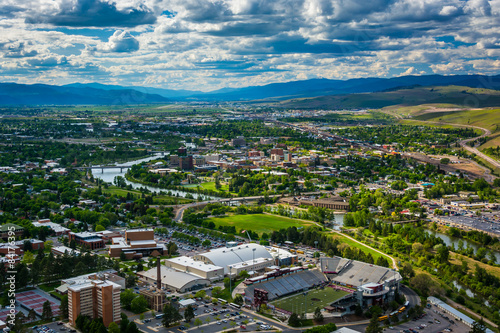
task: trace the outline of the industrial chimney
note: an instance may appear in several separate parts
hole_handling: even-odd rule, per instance
[[[158,256],[157,261],[157,288],[160,292],[162,287],[161,282],[162,282],[161,275],[161,263],[160,256]]]

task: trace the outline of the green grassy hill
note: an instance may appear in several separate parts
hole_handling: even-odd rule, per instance
[[[302,109],[343,109],[366,108],[382,108],[395,105],[404,106],[414,106],[424,104],[445,104],[470,108],[500,106],[500,91],[478,88],[473,88],[457,86],[445,86],[443,87],[419,87],[390,91],[371,93],[365,93],[345,95],[332,95],[313,98],[293,99],[281,102],[278,105],[282,107]]]
[[[482,110],[467,110],[444,112],[440,112],[424,113],[416,116],[412,119],[428,121],[436,121],[448,123],[477,126],[489,129],[494,133],[500,126],[500,109],[484,109]]]

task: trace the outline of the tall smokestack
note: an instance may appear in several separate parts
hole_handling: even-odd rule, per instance
[[[160,256],[158,256],[157,261],[157,289],[160,290],[161,290],[162,286],[161,285],[162,278],[161,280],[161,263]]]

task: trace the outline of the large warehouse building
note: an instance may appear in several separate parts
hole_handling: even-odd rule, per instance
[[[202,278],[214,281],[223,279],[224,275],[224,270],[222,267],[213,265],[211,264],[193,260],[191,257],[182,256],[165,260],[165,266],[184,272],[193,274],[198,276]]]

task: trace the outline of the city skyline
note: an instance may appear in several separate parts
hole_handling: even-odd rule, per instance
[[[26,1],[21,3],[8,0],[0,2],[3,34],[0,38],[0,72],[4,82],[60,84],[95,82],[110,84],[210,91],[226,87],[238,87],[316,78],[343,79],[362,77],[391,77],[403,75],[454,74],[498,74],[500,66],[498,33],[500,2],[482,0],[460,1],[375,1],[368,3],[357,1],[230,1],[180,1],[134,0],[114,2],[101,0]]]

